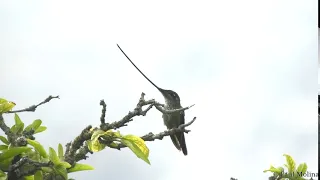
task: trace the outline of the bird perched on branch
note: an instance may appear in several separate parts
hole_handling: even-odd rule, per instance
[[[159,87],[150,80],[131,60],[120,47],[117,43],[118,47],[121,51],[131,63],[148,81],[156,88],[160,91],[163,96],[165,100],[164,110],[173,110],[182,108],[181,104],[180,103],[180,99],[179,95],[175,92],[171,90],[166,90]],[[178,128],[181,124],[185,124],[185,114],[183,109],[182,111],[178,111],[173,113],[163,113],[162,118],[163,116],[164,124],[166,125],[167,129]],[[178,150],[182,150],[183,154],[187,156],[187,149],[184,134],[183,132],[179,132],[171,136],[170,134],[170,136],[173,143]]]

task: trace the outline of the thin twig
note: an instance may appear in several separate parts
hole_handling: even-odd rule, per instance
[[[120,120],[112,123],[101,123],[100,125],[100,129],[106,131],[112,129],[117,129],[121,127],[127,126],[127,122],[128,123],[133,120],[131,119],[136,116],[145,116],[147,112],[151,109],[155,102],[154,100],[145,101],[144,97],[145,95],[146,94],[142,92],[138,102],[134,110],[129,112],[129,113]],[[146,105],[150,105],[144,110],[141,108],[144,106]]]
[[[171,110],[167,110],[159,106],[163,106],[159,104],[154,104],[154,105],[158,110],[164,114],[169,114],[182,111],[189,109],[195,105],[196,104],[194,104],[190,106],[178,109]]]
[[[106,110],[106,106],[107,106],[105,102],[103,101],[105,100],[101,100],[100,103],[100,104],[102,107],[102,113],[100,119],[100,120],[102,124],[105,123],[105,118]]]
[[[36,105],[33,105],[27,108],[19,110],[9,111],[6,113],[10,113],[25,112],[34,112],[38,106],[42,105],[43,104],[47,103],[51,100],[55,98],[59,99],[59,96],[51,96],[51,95],[43,101]]]

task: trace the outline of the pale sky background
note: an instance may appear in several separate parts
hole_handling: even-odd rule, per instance
[[[271,165],[282,166],[285,162],[284,153],[290,154],[299,163],[306,162],[313,173],[317,170],[317,79],[317,15],[317,0],[264,0],[166,1],[121,0],[115,1],[12,1],[0,0],[0,58],[1,96],[17,103],[16,109],[24,108],[43,100],[49,95],[60,95],[61,100],[55,100],[37,109],[36,113],[20,113],[21,118],[28,124],[39,117],[49,129],[35,137],[47,147],[57,148],[58,143],[65,144],[74,138],[88,125],[98,126],[101,109],[98,102],[103,98],[107,104],[107,121],[112,122],[120,119],[129,111],[133,110],[142,92],[146,92],[146,98],[164,102],[160,93],[140,75],[117,48],[117,42],[142,71],[160,87],[178,92],[184,106],[197,104],[186,112],[187,123],[196,115],[197,121],[188,128],[192,130],[186,137],[188,157],[176,150],[169,138],[149,143],[151,166],[139,159],[127,149],[120,151],[108,149],[90,156],[89,160],[81,162],[93,165],[96,170],[70,174],[71,177],[81,180],[90,179],[170,180],[177,179],[191,180],[198,179],[228,179],[232,177],[249,180],[266,179],[272,174],[262,172]],[[151,131],[156,133],[165,130],[160,113],[153,108],[146,117],[138,117],[126,127],[120,130],[124,134],[143,135]],[[13,115],[5,115],[6,122],[13,124]]]

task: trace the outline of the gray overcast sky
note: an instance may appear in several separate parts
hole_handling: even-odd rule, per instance
[[[141,92],[145,92],[147,97],[163,102],[162,95],[142,77],[126,59],[116,46],[117,42],[142,71],[160,87],[178,92],[184,106],[197,104],[186,112],[186,122],[197,116],[197,121],[189,128],[193,131],[186,136],[189,155],[184,157],[182,152],[177,151],[169,138],[147,144],[150,150],[150,159],[152,166],[148,165],[127,150],[118,151],[109,149],[90,156],[89,160],[84,162],[92,165],[97,169],[69,175],[79,180],[90,179],[107,179],[166,180],[177,179],[192,180],[204,175],[208,179],[227,179],[231,177],[242,179],[266,179],[270,174],[263,173],[270,165],[281,166],[285,162],[284,153],[292,155],[298,163],[306,162],[313,173],[317,170],[317,117],[316,113],[317,75],[317,32],[316,28],[317,0],[260,0],[174,1],[170,0],[154,1],[135,0],[127,1],[10,1],[0,0],[0,76],[2,81],[1,96],[17,103],[16,108],[24,108],[41,101],[49,95],[60,95],[61,99],[53,101],[41,107],[34,113],[20,113],[21,118],[28,124],[39,117],[49,129],[44,133],[38,135],[37,140],[56,149],[58,143],[66,143],[76,137],[85,126],[91,124],[95,126],[99,124],[100,111],[99,100],[104,99],[108,105],[107,114],[108,122],[118,120],[135,107]],[[137,118],[120,132],[139,135],[165,130],[160,113],[153,108],[147,116]],[[5,115],[6,121],[12,124],[13,115]]]

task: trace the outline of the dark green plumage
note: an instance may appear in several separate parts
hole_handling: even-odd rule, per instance
[[[178,128],[180,125],[185,123],[185,116],[184,111],[179,111],[181,112],[177,112],[169,114],[164,114],[162,115],[164,122],[164,123],[167,127],[167,129]],[[165,109],[170,110],[179,109],[183,107],[180,104],[180,99],[178,95],[178,94],[171,90],[166,90],[159,88],[159,90],[163,95],[165,99],[166,103],[164,107]],[[174,135],[170,135],[172,141],[175,146],[178,150],[182,150],[184,155],[187,155],[187,149],[185,139],[183,131],[182,133],[177,133]]]

